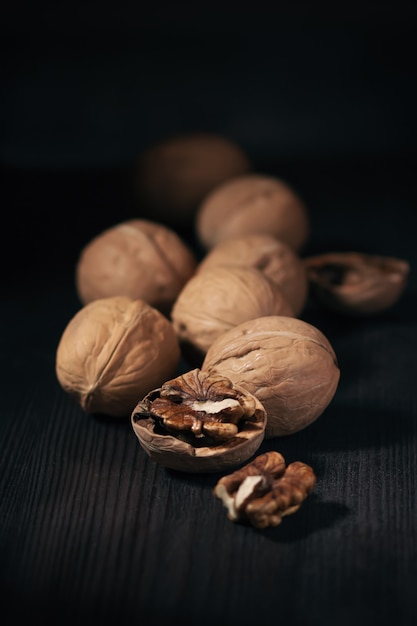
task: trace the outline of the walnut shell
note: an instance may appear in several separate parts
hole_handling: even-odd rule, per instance
[[[250,234],[232,238],[221,241],[211,249],[199,263],[196,271],[201,271],[211,267],[225,266],[255,267],[263,272],[266,276],[279,285],[288,302],[292,306],[294,316],[299,316],[305,305],[308,294],[308,284],[307,273],[303,261],[295,251],[286,243],[266,233],[260,234]]]
[[[139,398],[175,374],[181,358],[177,337],[170,321],[157,310],[141,300],[133,300],[127,297],[111,297],[93,301],[78,311],[66,326],[58,344],[56,355],[56,374],[61,387],[77,400],[84,411],[93,414],[104,414],[114,417],[128,417]]]
[[[251,173],[233,179],[218,186],[204,199],[197,212],[195,223],[196,236],[205,249],[210,249],[221,241],[246,234],[265,233],[272,235],[286,243],[297,252],[301,250],[308,238],[310,229],[309,216],[305,204],[292,188],[284,181],[274,177],[255,173]]]
[[[210,373],[226,376],[258,397],[267,412],[266,438],[289,435],[305,428],[320,416],[333,398],[339,382],[340,372],[335,353],[330,343],[321,331],[314,326],[297,318],[281,316],[269,316],[246,321],[220,336],[208,350],[202,365],[201,369]]]
[[[197,262],[194,254],[188,246],[173,230],[159,223],[140,219],[133,219],[115,225],[97,235],[82,250],[76,266],[76,287],[81,303],[86,304],[96,299],[120,295],[144,300],[165,314],[169,314],[172,305],[183,286],[194,273]]]
[[[220,135],[198,132],[173,136],[157,142],[149,147],[141,154],[135,167],[134,189],[142,210],[153,217],[175,225],[191,222],[198,207],[202,200],[213,188],[231,178],[248,172],[251,167],[250,160],[242,148],[233,141]]]
[[[184,286],[172,308],[171,319],[184,353],[192,363],[200,363],[208,349],[218,337],[231,328],[246,320],[267,315],[293,315],[293,311],[278,285],[269,280],[260,270],[248,267],[213,267],[194,275]]]
[[[264,438],[266,419],[266,413],[260,401],[245,389],[233,383],[224,376],[211,375],[196,368],[174,379],[167,381],[159,388],[153,390],[138,402],[131,415],[131,424],[140,444],[151,459],[170,469],[194,473],[217,472],[236,467],[250,458],[258,449]]]
[[[376,314],[385,311],[396,303],[402,295],[406,287],[410,268],[409,263],[405,260],[392,257],[354,252],[329,252],[308,257],[304,259],[305,266],[313,297],[326,308],[336,312],[354,316],[364,316]]]

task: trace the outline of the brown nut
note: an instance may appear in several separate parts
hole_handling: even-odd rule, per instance
[[[307,241],[310,229],[309,218],[305,204],[292,188],[285,182],[275,177],[252,173],[231,180],[217,187],[204,199],[197,212],[195,223],[196,234],[199,241],[205,249],[210,249],[221,241],[229,238],[247,234],[264,233],[272,235],[288,244],[294,251],[299,251]]]
[[[172,305],[183,286],[193,274],[197,264],[194,254],[181,238],[171,229],[158,223],[146,220],[133,219],[113,226],[99,234],[85,246],[81,253],[76,266],[76,287],[81,303],[86,304],[99,298],[121,295],[144,300],[165,314],[169,314]]]
[[[245,461],[257,451],[264,437],[266,418],[265,410],[257,398],[245,390],[222,376],[212,375],[197,368],[166,382],[159,388],[148,393],[144,399],[137,404],[132,413],[131,420],[132,426],[141,446],[152,459],[168,468],[192,473],[215,472],[234,467]]]
[[[222,241],[212,248],[199,263],[197,267],[198,272],[212,267],[223,266],[253,267],[263,272],[266,276],[279,285],[288,302],[292,307],[294,316],[299,316],[305,305],[308,293],[308,283],[306,270],[303,261],[289,245],[273,236],[265,233],[260,234],[250,234],[232,238]]]
[[[321,304],[332,311],[355,316],[365,316],[379,313],[393,306],[399,299],[403,293],[407,283],[410,267],[407,261],[393,257],[352,252],[331,252],[305,258],[304,261],[312,295]]]
[[[196,132],[173,136],[157,142],[149,147],[141,154],[135,167],[134,189],[142,210],[153,217],[175,225],[191,221],[201,201],[213,188],[231,178],[248,172],[251,167],[249,159],[243,149],[233,141],[225,137],[209,133]]]
[[[293,311],[279,287],[271,281],[258,269],[246,267],[215,267],[194,275],[183,288],[172,308],[171,318],[185,356],[193,363],[200,363],[207,350],[218,337],[231,328],[246,320],[267,315],[293,315]]]
[[[257,528],[262,529],[279,525],[283,517],[295,513],[300,507],[302,503],[315,487],[317,480],[313,469],[306,464],[296,461],[285,467],[285,460],[279,452],[271,451],[257,457],[242,468],[220,479],[215,486],[213,491],[214,495],[222,501],[228,512],[228,518],[235,522],[248,523]]]
[[[114,417],[129,417],[139,395],[143,395],[175,373],[180,361],[180,349],[173,326],[165,316],[142,300],[135,300],[125,297],[112,297],[93,301],[79,310],[66,326],[59,342],[56,355],[56,374],[61,387],[79,402],[84,411],[93,414],[104,414]]]
[[[314,326],[300,319],[282,316],[270,316],[246,321],[220,336],[207,351],[201,370],[226,376],[258,397],[267,412],[266,438],[289,435],[305,428],[320,416],[333,398],[339,382],[340,372],[335,353],[330,343],[321,331]]]

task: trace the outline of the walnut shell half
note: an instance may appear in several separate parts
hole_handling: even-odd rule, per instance
[[[393,257],[353,252],[330,252],[305,258],[304,262],[312,294],[320,304],[329,309],[339,313],[356,316],[365,316],[379,313],[391,307],[399,300],[405,289],[410,268],[407,261]]]
[[[259,398],[267,413],[266,438],[289,435],[301,430],[313,422],[321,414],[331,401],[337,389],[340,373],[335,353],[330,343],[321,331],[314,326],[300,319],[281,316],[268,316],[247,321],[226,332],[214,342],[207,352],[201,368],[209,373],[225,376]]]
[[[212,375],[197,368],[164,383],[161,387],[150,392],[135,407],[131,416],[131,424],[140,444],[151,459],[170,469],[195,473],[216,472],[235,467],[249,459],[258,449],[264,438],[266,419],[266,412],[259,399],[246,390],[223,376]]]
[[[178,341],[172,325],[165,316],[142,300],[135,300],[125,297],[112,297],[93,301],[79,310],[66,326],[59,342],[56,355],[56,374],[61,387],[79,402],[84,411],[94,414],[104,414],[114,417],[129,417],[138,397],[143,396],[176,372],[181,357]]]

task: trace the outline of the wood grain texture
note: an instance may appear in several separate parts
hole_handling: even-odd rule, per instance
[[[372,319],[348,319],[326,314],[310,305],[302,316],[326,333],[338,355],[342,378],[333,402],[312,426],[290,437],[264,442],[260,451],[279,449],[288,463],[297,460],[311,464],[318,477],[317,486],[296,514],[284,519],[280,526],[262,531],[228,521],[224,506],[212,496],[216,475],[189,475],[166,470],[148,459],[127,422],[87,416],[59,387],[54,370],[55,348],[65,324],[79,307],[75,294],[67,243],[52,268],[46,254],[35,262],[36,271],[9,282],[1,308],[0,364],[1,380],[0,439],[0,622],[12,626],[21,620],[64,625],[97,623],[148,626],[227,624],[233,626],[274,623],[289,626],[363,626],[391,623],[401,626],[411,626],[417,620],[417,414],[415,386],[417,343],[416,279],[412,274],[407,292],[397,307]],[[414,237],[409,228],[411,196],[402,189],[402,201],[397,202],[398,181],[406,178],[403,170],[384,178],[389,184],[378,190],[372,184],[381,177],[373,170],[366,186],[357,169],[356,184],[349,188],[347,171],[324,192],[322,169],[294,168],[292,176],[302,182],[314,210],[312,250],[346,244],[399,256],[417,264]],[[44,177],[59,186],[63,174]],[[72,245],[81,245],[83,234]]]

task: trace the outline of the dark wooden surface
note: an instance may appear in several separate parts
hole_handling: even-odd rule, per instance
[[[315,490],[299,511],[276,528],[260,531],[230,522],[221,503],[211,494],[217,475],[187,475],[166,470],[147,459],[128,423],[88,416],[59,388],[54,371],[55,350],[62,330],[79,306],[74,287],[69,250],[83,239],[70,224],[66,226],[65,241],[39,250],[34,231],[19,234],[18,254],[26,248],[25,267],[17,266],[14,280],[5,280],[1,309],[0,544],[2,615],[8,624],[39,618],[44,624],[101,622],[144,625],[229,623],[237,626],[285,619],[286,624],[378,624],[385,621],[410,626],[417,617],[417,510],[416,503],[417,447],[415,386],[417,342],[416,255],[412,223],[416,209],[412,167],[404,158],[387,162],[299,164],[285,173],[298,178],[310,206],[313,229],[308,251],[347,247],[406,258],[411,263],[410,283],[401,301],[390,310],[373,318],[353,320],[325,314],[310,304],[302,316],[318,326],[330,338],[340,361],[341,381],[334,400],[317,422],[298,434],[264,443],[261,449],[279,449],[288,462],[300,460],[311,464],[319,479]],[[64,179],[80,189],[95,183],[92,174],[32,173],[8,170],[3,189],[28,184],[38,194],[58,194]],[[116,172],[112,178],[116,191],[120,178]],[[49,227],[63,229],[51,219]]]
[[[6,48],[3,80],[0,188],[2,193],[0,340],[0,623],[10,626],[20,623],[166,626],[176,623],[186,626],[278,624],[289,626],[378,626],[382,624],[413,626],[417,623],[417,422],[416,383],[417,326],[416,177],[416,72],[411,53],[414,43],[414,4],[368,1],[309,13],[309,2],[283,3],[283,12],[246,10],[240,22],[225,3],[204,3],[181,14],[169,8],[158,15],[158,2],[149,7],[146,21],[134,6],[86,3],[31,5],[26,11],[11,3],[0,29]],[[80,306],[74,287],[74,264],[83,245],[103,228],[141,213],[132,197],[132,163],[136,152],[156,136],[197,127],[222,132],[241,142],[253,157],[255,169],[281,176],[296,187],[308,205],[313,231],[304,253],[350,249],[408,259],[411,269],[407,290],[396,306],[373,318],[351,319],[330,315],[309,302],[302,316],[322,330],[333,344],[341,367],[341,381],[332,403],[314,424],[294,436],[265,442],[259,450],[278,449],[288,462],[298,460],[311,464],[318,477],[317,487],[298,512],[275,528],[261,531],[228,521],[224,507],[212,494],[217,475],[187,475],[166,470],[147,459],[128,422],[87,416],[60,387],[55,376],[55,352],[62,331]],[[180,233],[199,252],[190,223]]]

